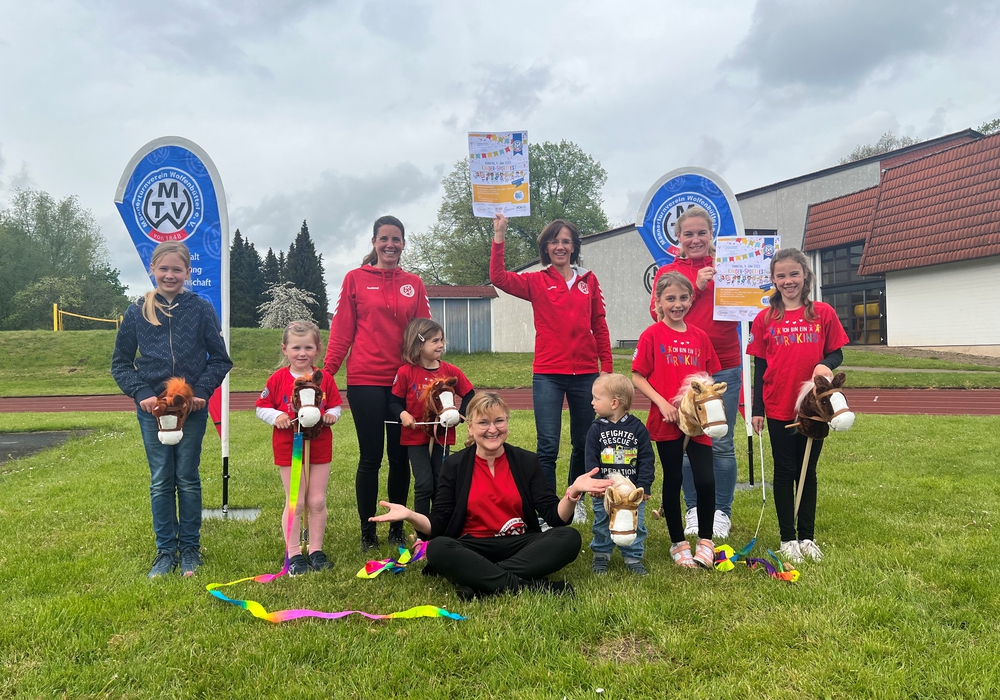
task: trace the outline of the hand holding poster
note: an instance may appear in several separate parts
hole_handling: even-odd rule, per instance
[[[493,132],[469,133],[470,175],[474,216],[492,218],[499,212],[508,217],[530,216],[528,143],[526,131],[511,132]]]
[[[779,246],[780,240],[777,236],[721,236],[716,240],[715,273],[715,307],[713,319],[725,321],[752,321],[761,310],[767,307],[772,286],[770,279],[770,262]]]

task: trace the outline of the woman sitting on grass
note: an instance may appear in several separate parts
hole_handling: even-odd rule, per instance
[[[476,395],[468,404],[469,446],[445,460],[429,518],[400,505],[383,501],[379,504],[390,512],[370,519],[374,522],[408,522],[423,536],[429,539],[426,555],[429,567],[455,584],[460,599],[507,592],[516,593],[526,589],[572,594],[572,588],[567,582],[553,582],[544,578],[576,560],[582,546],[579,531],[565,526],[572,520],[575,504],[586,493],[600,496],[611,482],[593,478],[597,468],[575,479],[560,500],[548,483],[536,454],[506,444],[510,411],[498,393],[486,392]],[[552,528],[542,533],[538,520],[541,516]]]

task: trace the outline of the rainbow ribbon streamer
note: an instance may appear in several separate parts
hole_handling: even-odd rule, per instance
[[[777,568],[764,558],[747,557],[755,539],[750,544],[737,552],[730,545],[721,545],[715,548],[715,568],[720,571],[729,571],[735,568],[735,564],[740,561],[744,561],[751,570],[755,570],[759,567],[763,568],[768,575],[775,579],[792,583],[797,582],[800,577],[800,572],[793,568],[786,570],[783,564],[772,551],[768,549],[768,553],[777,564]]]
[[[357,578],[372,579],[384,571],[389,571],[394,574],[400,574],[404,572],[408,564],[421,560],[425,557],[427,543],[422,540],[417,540],[412,554],[405,548],[399,546],[399,559],[371,560],[357,573]]]
[[[359,615],[372,620],[393,619],[408,619],[424,617],[442,617],[455,620],[465,620],[462,616],[438,607],[429,605],[417,606],[404,611],[381,615],[352,610],[337,612],[325,612],[307,609],[298,609],[269,612],[257,601],[230,598],[217,589],[251,581],[262,583],[268,583],[287,574],[289,563],[289,558],[286,551],[284,565],[279,573],[249,577],[226,583],[209,583],[205,590],[218,599],[244,609],[256,617],[274,623],[279,623],[306,617],[325,619],[338,619],[352,615]],[[289,495],[289,511],[285,526],[286,537],[290,533],[294,515],[298,505],[303,458],[304,441],[301,433],[296,433],[293,440],[292,462]],[[426,545],[415,548],[416,556],[406,561],[415,561],[423,556]]]

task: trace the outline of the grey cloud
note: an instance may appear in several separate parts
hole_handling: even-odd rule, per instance
[[[431,174],[423,172],[411,163],[402,163],[377,174],[366,176],[347,175],[332,171],[323,173],[318,184],[310,189],[267,197],[257,206],[237,208],[231,218],[231,229],[239,229],[261,252],[270,247],[285,249],[297,233],[303,219],[307,220],[310,232],[330,271],[330,265],[358,263],[341,259],[353,249],[362,238],[370,238],[372,222],[380,215],[391,213],[393,209],[416,202],[436,192],[441,175],[440,168]]]
[[[487,86],[481,89],[476,97],[476,106],[473,119],[474,128],[483,128],[483,125],[494,125],[504,117],[522,120],[529,116],[541,103],[541,93],[552,86],[553,82],[552,72],[548,66],[533,66],[523,70],[511,65],[495,65],[486,67],[486,74],[480,83]],[[516,124],[511,128],[519,128]]]
[[[728,68],[755,73],[763,87],[772,88],[808,88],[837,91],[853,89],[879,68],[892,68],[895,62],[913,55],[939,53],[958,35],[971,42],[985,37],[986,28],[977,37],[975,26],[997,16],[997,3],[993,0],[979,0],[975,2],[941,2],[937,0],[850,0],[834,3],[804,2],[797,0],[762,0],[756,4],[749,32],[724,64]]]
[[[431,37],[429,18],[432,10],[424,4],[410,0],[370,0],[362,7],[360,18],[366,29],[373,34],[411,48],[424,48],[429,44]]]
[[[195,72],[234,72],[247,71],[259,78],[272,78],[270,70],[252,60],[241,45],[248,41],[270,38],[328,0],[283,0],[248,2],[225,0],[211,3],[188,0],[167,4],[154,4],[115,0],[106,0],[100,5],[110,19],[109,25],[118,27],[113,32],[118,40],[124,36],[130,39],[125,49],[131,52],[144,46],[154,47],[144,55],[153,61],[169,61]]]
[[[707,135],[702,135],[696,150],[692,157],[691,164],[698,167],[707,168],[721,175],[724,174],[725,169],[729,161],[723,145],[719,140]]]

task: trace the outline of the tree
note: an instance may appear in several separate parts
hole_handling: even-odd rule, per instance
[[[284,282],[269,288],[265,293],[270,299],[261,304],[258,310],[260,314],[260,328],[283,328],[293,321],[311,318],[311,306],[316,305],[316,299],[308,292],[295,288],[291,282]]]
[[[287,281],[286,268],[286,259],[285,255],[283,251],[279,251],[277,259],[279,275],[279,280],[282,282]]]
[[[897,137],[892,130],[884,132],[875,144],[860,144],[853,150],[849,156],[840,159],[839,164],[845,164],[864,159],[873,156],[882,154],[919,143],[919,139],[907,136]]]
[[[230,253],[230,292],[231,313],[230,322],[232,327],[244,327],[255,328],[259,326],[258,306],[264,301],[263,296],[265,286],[260,257],[252,243],[242,237],[237,228]]]
[[[555,219],[562,218],[573,222],[583,235],[606,230],[609,222],[602,208],[603,196],[601,190],[607,179],[607,173],[599,163],[576,144],[564,140],[558,143],[544,142],[529,147],[531,217],[512,217],[507,232],[506,259],[508,267],[516,267],[538,256],[536,238],[546,224]],[[427,233],[414,236],[406,265],[434,283],[481,284],[487,281],[492,234],[492,220],[473,216],[468,159],[462,159],[442,182],[445,192],[436,221]]]
[[[279,265],[278,258],[274,253],[272,248],[269,248],[262,264],[263,289],[266,290],[281,282],[281,270]]]
[[[1000,132],[1000,118],[989,121],[983,123],[983,124],[976,128],[976,130],[984,135],[991,135]]]
[[[0,276],[0,328],[13,329],[51,327],[51,302],[44,302],[45,290],[38,286],[43,279],[63,296],[70,311],[103,318],[111,318],[123,313],[129,302],[125,294],[127,288],[119,282],[119,271],[110,266],[104,238],[91,212],[80,206],[76,198],[71,196],[58,201],[45,192],[30,190],[17,190],[7,209],[0,211],[0,267],[13,273]]]
[[[286,279],[296,287],[311,294],[315,300],[310,306],[312,319],[321,329],[328,328],[327,314],[328,310],[328,302],[321,255],[317,254],[314,244],[310,236],[306,221],[303,221],[300,231],[291,245],[286,260]]]

